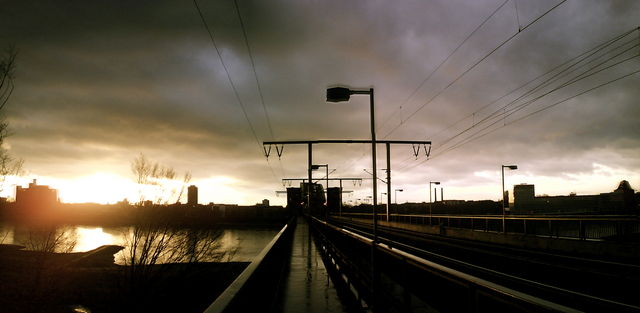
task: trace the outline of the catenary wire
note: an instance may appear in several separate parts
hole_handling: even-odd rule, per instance
[[[407,96],[398,109],[387,118],[382,123],[378,128],[380,131],[385,125],[396,113],[400,111],[402,107],[412,99],[415,95],[448,60],[484,25],[510,0],[506,0],[499,6],[486,18],[448,55],[445,59],[441,61],[413,91],[409,96]],[[401,121],[402,124],[402,118]]]
[[[598,67],[613,59],[638,46],[637,44],[621,52],[594,66],[588,70],[582,73],[566,82],[562,85],[552,90],[546,94],[567,86],[575,82],[594,75],[607,69],[627,61],[638,56],[633,56],[623,60],[607,66],[590,73],[589,72],[594,70]],[[615,42],[627,36],[631,33],[637,30],[640,31],[638,28],[635,28],[611,39],[605,42],[600,44],[576,57],[569,60],[533,80],[534,81],[538,79],[539,77],[544,76],[554,71],[558,68],[567,64],[574,60],[583,56],[591,51],[596,50],[596,52],[600,51]],[[475,133],[471,136],[466,139],[462,140],[463,144],[457,143],[453,149],[457,148],[465,143],[473,136],[477,136],[477,134],[496,124],[503,119],[501,119]],[[618,49],[618,48],[626,46],[630,41],[628,41],[617,47],[611,50],[604,53],[607,54]],[[524,107],[515,107],[513,113],[510,109],[508,116],[512,115]],[[587,58],[593,55],[591,52],[588,56],[581,59],[572,65],[572,66],[581,62]],[[530,81],[525,84],[515,89],[514,91],[520,89],[528,84],[533,81]],[[586,65],[602,57],[601,55],[593,60],[587,62]],[[529,101],[523,105],[527,105],[540,98],[540,96],[532,101]],[[440,155],[448,151],[446,148],[444,152],[436,153],[436,155]],[[475,127],[483,121],[475,123],[473,127]],[[403,166],[400,170],[407,168],[407,166]],[[504,106],[503,108],[495,111],[497,112],[503,110]],[[417,165],[424,163],[424,161],[416,164]],[[506,122],[504,126],[508,125]],[[492,105],[495,101],[491,103]],[[416,166],[411,166],[412,168]],[[474,140],[475,138],[470,139]]]
[[[498,109],[478,122],[473,122],[472,126],[445,140],[440,146],[444,146],[448,142],[464,133],[481,124],[490,118],[495,117],[496,113],[503,111],[503,109],[540,89],[542,85],[547,86],[547,82],[556,81],[558,76],[564,73],[573,67],[606,48],[637,30],[637,28],[634,28],[597,45],[590,49],[552,68],[544,73],[525,83],[503,95],[460,120],[431,136],[429,138],[434,139],[440,134],[472,116],[478,113],[516,91],[521,89],[535,81],[556,71],[569,64],[570,65],[521,95],[504,106]],[[638,39],[632,39],[613,49],[604,53],[605,55]],[[600,56],[577,67],[576,70],[587,65],[601,57]],[[406,164],[412,158],[406,158],[401,164]],[[632,47],[624,51],[632,49]],[[609,59],[615,58],[615,56]]]
[[[409,115],[404,122],[408,121],[410,119],[434,100],[445,91],[457,82],[468,73],[498,50],[509,42],[519,34],[527,29],[556,8],[563,4],[567,0],[563,0],[557,4],[535,19],[515,33],[509,37],[488,53],[484,56],[478,60],[468,68],[460,74],[452,81]],[[401,126],[405,124],[403,123],[396,126],[383,137],[385,138],[397,130]]]
[[[275,136],[273,130],[271,121],[266,104],[264,100],[262,89],[256,68],[252,50],[251,48],[246,30],[239,7],[236,0],[234,0],[234,4],[235,8],[241,28],[244,40],[245,45],[250,59],[250,63],[252,68],[259,96],[260,102],[262,106],[267,126],[271,139],[274,140]],[[283,166],[280,158],[278,158],[278,163],[283,176],[287,176]]]
[[[261,151],[262,149],[262,145],[258,137],[254,127],[249,118],[246,110],[242,101],[240,97],[237,89],[231,77],[230,73],[226,64],[223,59],[220,51],[215,41],[213,33],[209,27],[203,14],[197,2],[197,0],[193,0],[193,2],[200,18],[209,36],[211,42],[217,54],[225,72],[230,85],[232,89],[236,99],[240,107],[252,133]],[[267,163],[273,176],[276,181],[278,180],[276,174],[267,159]]]

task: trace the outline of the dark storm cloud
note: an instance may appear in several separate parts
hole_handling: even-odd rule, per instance
[[[263,191],[284,175],[305,175],[306,149],[288,147],[281,163],[273,156],[268,167],[261,153],[260,140],[346,138],[369,138],[367,97],[354,97],[350,103],[324,103],[324,87],[343,82],[356,87],[375,86],[379,131],[383,135],[405,121],[388,139],[434,139],[434,147],[470,122],[439,133],[454,122],[547,69],[637,25],[639,2],[568,1],[519,35],[407,121],[407,117],[472,64],[518,30],[513,3],[508,3],[473,37],[407,103],[403,102],[422,81],[480,22],[495,10],[503,1],[238,1],[274,136],[268,127],[233,1],[198,1],[214,36],[256,134],[256,140],[232,90],[226,74],[191,1],[9,1],[0,23],[0,49],[14,43],[19,51],[16,90],[7,114],[15,133],[10,141],[13,152],[24,157],[34,170],[46,170],[48,165],[101,159],[114,167],[119,161],[127,172],[129,160],[141,151],[180,169],[191,169],[196,179],[218,174],[255,182]],[[493,171],[502,162],[527,163],[532,174],[547,176],[592,172],[594,162],[637,172],[639,139],[637,75],[504,128],[414,168],[410,150],[398,150],[394,168],[410,168],[406,183],[422,184],[425,176],[448,177],[465,185],[482,184],[488,179],[472,175],[479,171]],[[317,147],[317,160],[337,165],[336,175],[362,175],[362,168],[370,166],[360,147],[343,148],[343,156],[335,154],[336,147]],[[518,10],[522,27],[558,2],[520,1]],[[57,173],[77,172],[70,165]],[[551,103],[553,98],[540,101],[538,107]],[[637,58],[627,68],[638,68]]]

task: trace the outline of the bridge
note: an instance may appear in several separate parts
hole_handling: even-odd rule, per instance
[[[636,216],[533,216],[509,217],[503,225],[501,216],[392,215],[388,221],[380,221],[374,243],[371,214],[343,214],[327,217],[303,216],[291,219],[265,249],[205,312],[209,313],[220,312],[640,312],[640,300],[637,294],[640,278],[640,244],[621,240],[626,235],[639,232],[640,219]]]

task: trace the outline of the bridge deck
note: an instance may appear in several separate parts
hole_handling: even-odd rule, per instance
[[[281,287],[282,292],[278,296],[277,312],[353,312],[340,298],[323,262],[309,230],[309,226],[304,218],[299,218],[294,235],[290,261],[286,268]]]

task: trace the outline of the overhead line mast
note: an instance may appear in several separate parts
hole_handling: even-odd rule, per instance
[[[312,149],[312,145],[317,144],[351,144],[355,143],[370,144],[374,141],[371,140],[297,140],[292,141],[267,141],[263,142],[263,146],[268,146],[268,148],[263,147],[267,159],[270,155],[272,145],[276,145],[276,151],[278,154],[280,158],[284,150],[284,145],[307,145],[308,149],[308,182],[312,181],[311,169],[313,157]],[[387,174],[387,203],[391,202],[391,164],[390,149],[392,144],[399,144],[412,145],[414,156],[418,156],[420,153],[420,147],[422,147],[427,158],[429,157],[431,150],[431,141],[417,140],[419,141],[399,140],[375,140],[375,143],[385,144],[386,148],[386,160],[387,166],[386,170]],[[386,215],[386,220],[389,221],[389,209],[387,206]]]

